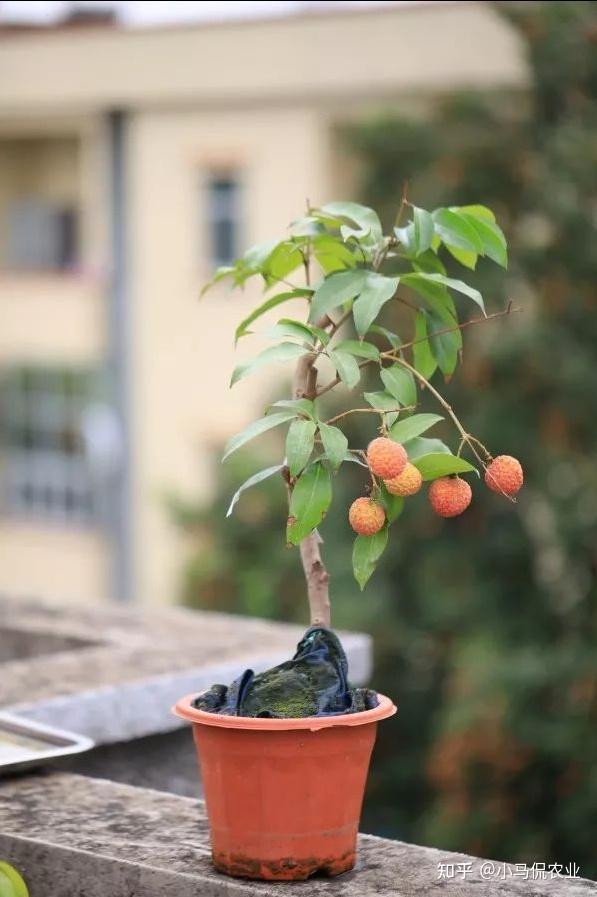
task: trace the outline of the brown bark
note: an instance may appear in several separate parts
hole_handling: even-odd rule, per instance
[[[321,537],[316,529],[300,543],[300,554],[308,590],[308,596],[310,611],[310,625],[315,626],[331,627],[331,610],[329,598],[329,576],[322,560],[320,551]]]
[[[313,530],[300,544],[300,555],[307,586],[310,611],[310,622],[312,626],[323,626],[329,628],[331,624],[331,611],[329,597],[329,577],[321,556],[320,546],[323,541],[317,530]],[[315,356],[311,354],[306,354],[298,360],[293,382],[293,398],[314,398],[316,393],[317,379],[317,371],[314,366]]]

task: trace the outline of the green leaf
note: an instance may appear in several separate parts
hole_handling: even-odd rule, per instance
[[[305,415],[311,419],[315,419],[316,415],[316,410],[314,402],[312,400],[305,398],[301,398],[299,399],[279,400],[273,403],[270,407],[279,407],[295,411],[296,415],[301,414]]]
[[[462,458],[454,455],[442,453],[424,455],[412,462],[419,470],[422,476],[423,480],[430,480],[456,473],[470,472],[475,470],[474,466]]]
[[[387,392],[380,391],[378,392],[368,392],[364,393],[364,399],[374,408],[388,413],[384,413],[384,422],[387,427],[391,426],[397,419],[399,414],[399,403],[396,398]]]
[[[500,227],[493,221],[488,220],[484,217],[480,217],[469,213],[461,209],[462,215],[471,225],[477,232],[483,247],[483,254],[487,256],[504,268],[507,268],[508,262],[506,239]]]
[[[431,247],[434,234],[434,224],[433,219],[430,213],[423,209],[413,206],[413,218],[414,240],[416,248],[416,255],[420,255]]]
[[[412,260],[413,267],[417,272],[438,273],[446,274],[446,268],[442,261],[433,250],[429,250]]]
[[[243,267],[248,271],[254,273],[258,273],[279,244],[279,241],[273,240],[254,245],[247,250],[242,257],[241,262]]]
[[[404,499],[400,496],[392,495],[387,489],[385,485],[381,485],[381,492],[382,502],[386,513],[386,517],[389,525],[395,521],[401,514],[404,506]]]
[[[358,535],[354,541],[352,557],[353,571],[356,580],[362,590],[369,579],[375,570],[377,563],[386,547],[388,539],[388,530],[386,525],[379,532],[372,536],[366,536]]]
[[[381,370],[380,375],[382,381],[387,390],[397,399],[401,405],[410,406],[416,404],[417,397],[415,380],[411,372],[398,364],[392,366]]]
[[[478,259],[478,254],[474,252],[457,248],[446,244],[446,248],[451,255],[461,264],[471,270],[475,270]]]
[[[225,449],[222,460],[223,461],[239,448],[254,438],[277,426],[295,418],[297,413],[289,410],[271,414],[252,422],[240,433],[232,437],[228,442]]]
[[[485,315],[484,301],[480,292],[462,281],[447,277],[441,274],[425,273],[422,272],[402,278],[404,280],[416,278],[423,281],[428,284],[436,284],[442,287],[447,287],[463,294],[472,299],[481,309]]]
[[[214,285],[224,279],[233,275],[236,269],[235,266],[219,266],[216,270],[211,279],[201,288],[200,297],[201,297]]]
[[[350,354],[370,360],[379,360],[379,349],[371,343],[364,341],[346,339],[338,343],[334,347],[334,351],[348,352]]]
[[[310,322],[316,322],[330,311],[355,297],[359,293],[366,278],[367,272],[362,269],[351,270],[335,272],[328,276],[319,286],[316,290],[312,300],[309,318]]]
[[[332,495],[331,478],[329,471],[320,463],[314,463],[297,480],[293,489],[290,502],[289,517],[287,528],[287,541],[292,544],[297,545],[314,529],[320,524],[331,502]]]
[[[437,423],[443,419],[441,415],[425,413],[416,414],[398,421],[392,426],[389,432],[389,436],[395,441],[401,443],[405,443],[425,432]]]
[[[281,470],[282,470],[283,465],[279,464],[274,466],[269,467],[249,477],[239,488],[234,494],[231,501],[226,514],[226,517],[230,517],[242,493],[251,487],[258,484]]]
[[[356,264],[356,259],[352,249],[339,239],[329,234],[325,234],[313,238],[312,243],[315,257],[323,270],[327,274],[339,270],[350,268],[354,268]]]
[[[424,298],[428,306],[439,314],[449,313],[454,317],[456,313],[453,299],[446,286],[430,278],[437,276],[437,275],[424,272],[415,272],[401,276],[401,284],[412,289]]]
[[[397,349],[400,347],[401,343],[400,337],[396,334],[388,329],[382,326],[375,324],[371,326],[370,331],[385,337],[392,348]]]
[[[398,403],[396,398],[388,392],[379,391],[377,392],[366,392],[363,394],[366,402],[376,409],[386,411],[396,411],[399,403]]]
[[[413,351],[413,355],[414,367],[427,379],[431,378],[437,367],[437,362],[433,355],[428,338],[428,319],[426,314],[422,309],[416,312],[415,321],[415,327]]]
[[[430,307],[430,311],[423,314],[429,344],[433,358],[439,365],[443,373],[448,377],[454,371],[458,358],[458,352],[462,346],[462,336],[457,327],[456,310],[452,298],[444,285],[428,279],[433,275],[419,273],[405,276],[401,279],[422,295]],[[423,317],[417,316],[415,322],[416,332],[423,334]],[[423,348],[425,364],[429,364],[430,376],[433,371],[427,354]],[[413,350],[416,359],[421,360],[421,351],[415,346]],[[447,329],[448,333],[441,333]]]
[[[483,249],[481,241],[474,227],[460,214],[452,209],[443,208],[437,210],[432,214],[436,233],[440,236],[443,242],[458,249],[466,250],[481,254]]]
[[[384,304],[392,298],[396,291],[399,281],[398,277],[386,277],[375,272],[368,272],[360,293],[353,306],[353,315],[356,329],[359,336],[364,336],[377,317]]]
[[[457,320],[449,315],[441,317],[432,311],[427,315],[429,341],[433,354],[443,374],[448,377],[452,374],[456,367],[458,359],[458,353],[462,346],[462,336],[460,330],[456,329],[445,332],[447,327],[457,328]]]
[[[249,248],[240,259],[236,260],[232,268],[228,273],[233,278],[234,286],[242,286],[247,280],[255,275],[260,274],[265,278],[267,261],[269,257],[279,244],[278,241],[269,241]]]
[[[458,210],[462,213],[474,216],[476,218],[485,220],[491,222],[496,222],[495,216],[491,209],[485,206],[477,204],[458,207]]]
[[[30,897],[30,893],[28,887],[19,871],[10,864],[4,860],[0,860],[0,897]]]
[[[426,252],[431,247],[434,235],[434,224],[433,219],[430,213],[423,209],[413,206],[413,219],[406,227],[394,229],[396,235],[404,246],[408,254],[415,257]]]
[[[257,308],[252,311],[238,326],[235,333],[235,343],[248,332],[248,329],[255,320],[268,311],[278,305],[291,299],[310,296],[312,291],[308,289],[301,289],[297,289],[279,294],[268,299]]]
[[[324,214],[338,220],[346,220],[353,223],[356,227],[342,226],[341,230],[344,240],[353,236],[364,242],[371,242],[376,243],[381,240],[383,232],[380,220],[376,212],[370,208],[353,202],[332,202],[323,206],[321,210]]]
[[[241,286],[252,276],[262,273],[262,269],[260,264],[252,264],[252,259],[243,257],[236,260],[233,265],[219,267],[212,278],[202,289],[200,295],[202,296],[211,286],[226,278],[232,279],[231,289]],[[261,247],[254,247],[255,251],[261,248],[265,252],[268,248],[270,249],[276,245],[274,241]]]
[[[331,338],[329,333],[325,330],[314,325],[311,325],[311,329],[314,334],[318,337],[324,347],[329,344]]]
[[[341,381],[351,390],[359,382],[360,376],[360,369],[353,355],[346,352],[338,351],[330,351],[328,354],[334,366]]]
[[[296,476],[303,470],[309,459],[313,450],[315,433],[317,426],[313,420],[297,419],[291,423],[287,433],[286,442],[286,457],[289,470],[292,476]]]
[[[284,279],[297,268],[303,264],[303,255],[300,248],[294,240],[286,240],[277,244],[277,245],[262,265],[263,275],[268,284],[274,283]]]
[[[415,437],[404,443],[403,444],[409,459],[413,464],[415,460],[425,455],[437,453],[443,453],[451,455],[452,453],[449,447],[439,439],[433,438]]]
[[[368,465],[361,458],[354,454],[352,450],[348,450],[345,455],[343,459],[344,462],[351,462],[368,469]]]
[[[284,318],[280,320],[264,334],[270,338],[279,339],[284,337],[305,341],[313,346],[319,339],[323,345],[327,345],[330,339],[330,335],[324,330],[318,327],[308,325],[293,319]]]
[[[291,222],[290,229],[293,236],[315,236],[325,234],[325,227],[322,222],[313,216],[307,215]]]
[[[295,359],[307,353],[308,350],[303,346],[293,343],[284,342],[277,345],[269,347],[261,352],[259,355],[247,362],[241,364],[236,367],[233,372],[230,385],[232,386],[240,380],[267,364],[275,362],[282,362]]]
[[[312,345],[315,343],[318,337],[311,328],[301,322],[290,319],[281,319],[277,324],[267,330],[265,336],[272,339],[281,339],[288,338],[300,340],[302,342],[307,342]]]
[[[345,459],[348,447],[348,440],[342,431],[336,427],[322,422],[319,425],[319,430],[324,450],[329,461],[333,468],[337,468]]]

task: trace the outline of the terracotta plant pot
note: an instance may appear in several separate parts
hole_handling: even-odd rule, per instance
[[[318,872],[334,877],[354,867],[356,855],[356,840],[366,779],[378,721],[395,714],[396,708],[389,698],[379,695],[379,705],[375,709],[340,716],[287,719],[232,717],[197,710],[192,705],[193,695],[181,699],[173,710],[176,715],[192,722],[194,739],[200,765],[210,826],[213,862],[218,870],[232,876],[271,880],[300,880]]]

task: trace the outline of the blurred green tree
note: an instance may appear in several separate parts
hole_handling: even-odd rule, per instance
[[[345,145],[362,160],[362,199],[393,218],[405,178],[417,206],[462,205],[481,195],[494,210],[508,234],[513,264],[506,287],[525,312],[465,333],[466,364],[446,390],[472,431],[480,434],[492,451],[516,454],[527,470],[527,485],[515,509],[479,487],[467,515],[446,523],[431,515],[424,502],[408,502],[397,535],[364,598],[351,577],[351,536],[342,511],[360,491],[364,475],[357,469],[345,473],[335,492],[346,490],[323,527],[328,565],[335,592],[335,625],[375,627],[376,687],[396,697],[400,714],[382,727],[364,827],[371,831],[510,861],[578,863],[584,876],[597,876],[597,801],[597,607],[597,416],[594,412],[597,353],[597,254],[594,250],[597,207],[597,2],[530,2],[499,5],[526,42],[533,86],[529,95],[455,95],[440,103],[431,121],[413,122],[390,115],[345,131]],[[225,505],[237,484],[255,466],[221,468],[216,502],[208,510],[177,502],[176,516],[188,531],[197,532],[197,550],[185,573],[184,598],[190,604],[303,621],[304,587],[294,555],[282,552],[285,497],[281,483],[269,481],[241,499],[237,521],[224,520]],[[486,295],[499,298],[501,277],[482,260],[473,278]],[[348,438],[364,443],[367,437],[356,419]]]

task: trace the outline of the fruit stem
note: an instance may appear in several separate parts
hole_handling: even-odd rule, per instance
[[[478,440],[473,438],[465,429],[449,403],[429,381],[412,365],[404,359],[400,357],[396,357],[394,361],[409,370],[414,377],[418,379],[420,383],[424,385],[442,406],[446,411],[454,423],[462,438],[462,444],[466,443],[477,460],[485,470],[487,464],[479,454],[474,444],[476,442],[488,457],[489,453],[485,448]]]

